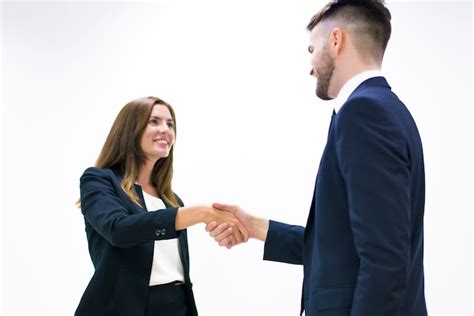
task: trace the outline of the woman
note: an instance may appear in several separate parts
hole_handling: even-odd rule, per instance
[[[111,129],[96,163],[96,167],[88,168],[80,178],[80,206],[84,216],[90,255],[95,268],[95,272],[74,315],[127,316],[188,316],[197,314],[189,273],[189,258],[186,228],[195,224],[214,222],[228,224],[233,231],[233,238],[240,240],[247,238],[245,230],[231,213],[218,211],[209,206],[184,207],[179,197],[173,193],[171,186],[173,167],[173,147],[176,135],[176,121],[174,111],[169,104],[156,97],[148,97],[130,102],[119,113]]]

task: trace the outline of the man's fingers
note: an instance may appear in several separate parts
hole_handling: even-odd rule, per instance
[[[229,228],[229,224],[227,223],[223,223],[221,224],[209,232],[211,237],[215,237],[221,234],[227,229]]]
[[[230,249],[238,244],[235,240],[236,239],[231,239],[233,240],[230,240],[228,244],[226,246],[227,249]]]
[[[222,232],[218,235],[215,236],[214,239],[217,242],[219,242],[224,239],[230,236],[232,236],[233,231],[232,227],[228,227],[227,229]]]
[[[229,245],[231,238],[232,237],[229,237],[225,238],[220,241],[219,240],[219,245],[222,246],[227,247]]]
[[[213,222],[208,223],[205,228],[206,231],[209,232],[213,231],[217,226],[217,222],[213,221]]]

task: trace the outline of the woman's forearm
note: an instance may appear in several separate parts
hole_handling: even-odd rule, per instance
[[[197,206],[179,207],[176,215],[176,219],[175,226],[176,230],[182,230],[191,226],[201,223],[205,223],[209,215],[209,211],[210,207],[201,205],[202,206]]]

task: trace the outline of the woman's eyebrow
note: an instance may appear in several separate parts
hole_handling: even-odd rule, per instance
[[[149,119],[153,119],[166,120],[164,119],[163,118],[158,116],[153,115],[149,117],[151,118]],[[173,121],[172,118],[167,118],[166,121],[171,122]]]

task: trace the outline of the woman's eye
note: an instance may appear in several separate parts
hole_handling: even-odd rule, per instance
[[[167,124],[170,129],[172,129],[174,126],[172,122],[168,122]]]
[[[158,125],[158,120],[154,119],[152,119],[148,122],[152,125]]]

